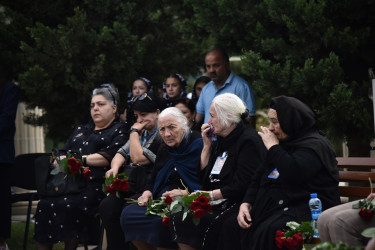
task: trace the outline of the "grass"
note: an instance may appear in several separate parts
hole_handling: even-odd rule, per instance
[[[23,249],[23,243],[25,227],[25,222],[13,222],[12,225],[11,234],[11,238],[6,240],[6,241],[8,245],[11,250],[18,250]],[[27,245],[27,249],[37,249],[36,244],[36,243],[33,239],[34,228],[34,224],[32,222],[30,225],[28,239]],[[64,248],[64,244],[62,243],[58,243],[54,245],[53,249],[56,250],[63,250]]]

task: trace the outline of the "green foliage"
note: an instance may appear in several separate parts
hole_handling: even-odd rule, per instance
[[[364,248],[360,247],[352,247],[345,243],[341,241],[340,241],[336,243],[326,242],[320,243],[312,248],[312,250],[361,250]]]

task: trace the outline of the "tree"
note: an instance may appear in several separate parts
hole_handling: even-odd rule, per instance
[[[87,0],[80,4],[72,2],[68,4],[57,2],[54,7],[58,10],[62,10],[61,6],[66,7],[65,11],[57,11],[58,18],[49,18],[28,23],[27,31],[29,36],[23,36],[21,40],[21,51],[17,51],[25,60],[23,69],[18,76],[21,88],[24,92],[24,99],[31,108],[37,106],[45,111],[42,117],[28,117],[27,121],[34,124],[42,124],[47,126],[47,135],[57,141],[65,140],[75,126],[80,123],[84,115],[88,112],[90,92],[93,88],[104,82],[114,82],[119,88],[121,97],[125,97],[130,85],[137,76],[145,76],[149,78],[156,84],[160,85],[166,75],[170,72],[178,72],[184,75],[195,74],[198,70],[196,66],[199,60],[199,51],[180,29],[183,19],[179,16],[185,12],[181,6],[172,1],[149,2],[131,1],[97,1]],[[17,5],[8,4],[16,10],[9,9],[8,13],[16,13],[28,20],[22,13],[27,12],[21,8],[21,13],[17,13]],[[40,6],[47,6],[49,1],[40,1]],[[185,52],[190,48],[189,53]]]
[[[214,43],[226,47],[230,53],[242,55],[242,73],[251,84],[258,99],[258,108],[267,108],[271,97],[281,95],[295,96],[312,107],[316,114],[320,126],[333,140],[346,138],[352,156],[369,154],[369,143],[373,137],[372,103],[368,96],[370,85],[367,70],[374,67],[375,57],[374,45],[375,37],[374,29],[375,25],[375,2],[362,0],[353,2],[346,0],[340,2],[329,0],[308,1],[304,0],[267,0],[259,1],[225,0],[209,1],[185,0],[185,3],[191,4],[195,12],[195,20],[190,29],[196,29],[201,34],[211,34]]]

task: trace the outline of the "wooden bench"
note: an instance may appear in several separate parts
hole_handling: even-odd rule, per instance
[[[337,157],[339,172],[339,178],[340,182],[339,191],[341,198],[343,202],[350,200],[353,200],[365,198],[370,194],[371,190],[369,179],[370,178],[374,186],[373,192],[375,192],[375,158],[365,157]]]

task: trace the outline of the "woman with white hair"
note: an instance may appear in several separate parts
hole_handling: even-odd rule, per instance
[[[213,100],[210,109],[210,117],[207,124],[203,124],[201,128],[204,145],[201,155],[201,169],[203,178],[202,189],[200,192],[208,192],[212,206],[212,213],[207,213],[202,217],[198,226],[194,226],[192,218],[187,218],[183,221],[183,211],[172,215],[170,226],[174,239],[178,244],[181,249],[216,249],[221,227],[226,218],[233,214],[237,214],[240,205],[245,194],[246,189],[257,168],[262,165],[265,157],[266,150],[260,137],[253,128],[248,125],[249,113],[241,99],[233,94],[228,93],[217,96]],[[213,135],[217,137],[216,141],[211,140]]]
[[[184,185],[189,188],[189,192],[202,188],[198,179],[200,156],[203,145],[199,132],[192,132],[189,127],[187,119],[181,111],[175,107],[171,107],[162,111],[158,118],[158,131],[163,141],[157,153],[152,175],[143,193],[138,199],[138,204],[132,204],[124,208],[120,220],[126,241],[131,241],[138,249],[177,248],[177,246],[171,239],[169,228],[162,225],[162,218],[155,215],[145,215],[149,199],[156,199],[162,196],[168,195],[172,198],[187,194]]]

